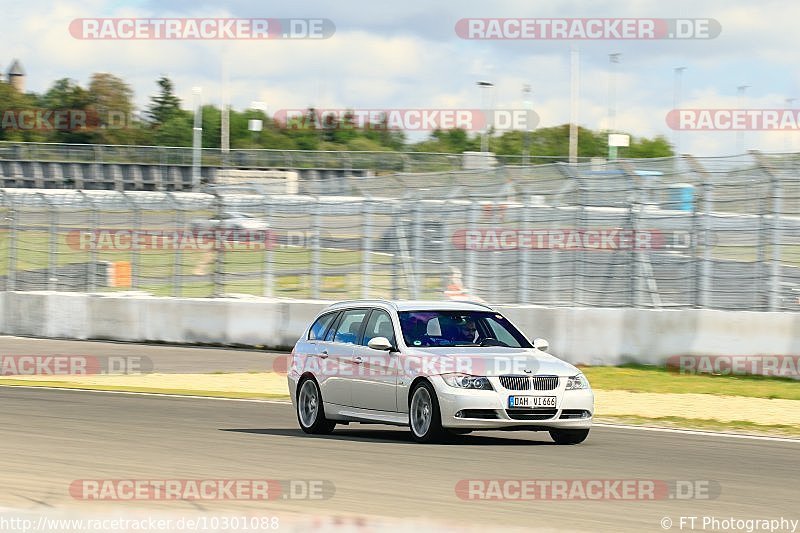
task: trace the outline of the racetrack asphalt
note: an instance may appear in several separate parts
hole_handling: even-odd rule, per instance
[[[327,515],[362,515],[390,517],[401,521],[418,516],[449,527],[470,526],[493,530],[506,526],[588,531],[664,531],[660,521],[668,517],[677,531],[680,516],[756,519],[800,518],[796,503],[800,442],[652,431],[625,428],[595,427],[586,442],[577,446],[555,446],[546,433],[514,432],[487,432],[464,436],[444,445],[416,445],[404,428],[353,425],[339,428],[332,436],[307,436],[300,431],[290,404],[278,402],[237,401],[116,393],[0,387],[0,507],[85,513],[108,508],[142,511],[191,512],[266,512],[280,516]],[[156,501],[100,502],[75,499],[68,493],[71,482],[82,479],[210,479],[236,479],[325,480],[336,488],[331,498],[311,501]],[[478,501],[461,499],[455,491],[458,482],[467,479],[610,480],[706,480],[722,492],[713,499],[667,499],[656,501]],[[204,355],[206,350],[187,349],[210,369],[216,356]],[[145,351],[157,360],[162,347],[147,347]]]

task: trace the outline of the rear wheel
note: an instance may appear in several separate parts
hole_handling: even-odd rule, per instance
[[[299,390],[297,400],[297,417],[302,430],[306,433],[313,434],[329,434],[335,429],[336,422],[326,419],[320,390],[316,381],[310,378],[305,378],[299,385]]]
[[[584,441],[587,437],[589,433],[589,429],[564,429],[562,430],[550,430],[549,432],[551,437],[555,442],[556,444],[563,445],[569,445],[578,444]]]
[[[441,416],[437,398],[433,387],[428,381],[421,381],[416,385],[411,394],[409,413],[409,424],[414,440],[421,443],[429,443],[441,441],[446,435],[441,423]]]

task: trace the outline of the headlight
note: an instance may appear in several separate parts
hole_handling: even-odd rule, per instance
[[[454,388],[485,390],[493,390],[492,385],[486,377],[463,374],[452,373],[450,374],[443,374],[442,377],[444,379],[445,383]]]
[[[589,383],[586,377],[582,373],[568,378],[566,385],[566,390],[590,389]]]

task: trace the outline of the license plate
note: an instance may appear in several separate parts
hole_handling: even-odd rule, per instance
[[[545,407],[556,408],[556,396],[508,396],[508,408],[530,408]]]

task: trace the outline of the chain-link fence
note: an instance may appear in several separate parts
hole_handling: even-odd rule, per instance
[[[0,290],[143,291],[157,295],[195,297],[234,295],[338,299],[360,297],[484,299],[492,303],[663,308],[701,307],[743,310],[799,310],[800,304],[800,155],[765,155],[754,153],[742,157],[696,159],[689,157],[596,164],[554,164],[525,167],[504,166],[487,171],[450,171],[341,178],[337,194],[252,194],[244,190],[191,193],[0,189]]]
[[[233,149],[225,152],[217,148],[202,148],[200,164],[206,167],[318,169],[366,169],[378,172],[406,172],[459,170],[469,165],[464,154],[415,152],[291,150],[265,149]],[[143,164],[169,166],[192,166],[194,152],[191,147],[140,146],[118,145],[43,143],[20,143],[0,141],[0,160],[26,162],[94,163],[103,164]],[[503,165],[535,165],[566,161],[568,157],[542,156],[495,155],[492,162]],[[586,162],[590,158],[580,158]]]

